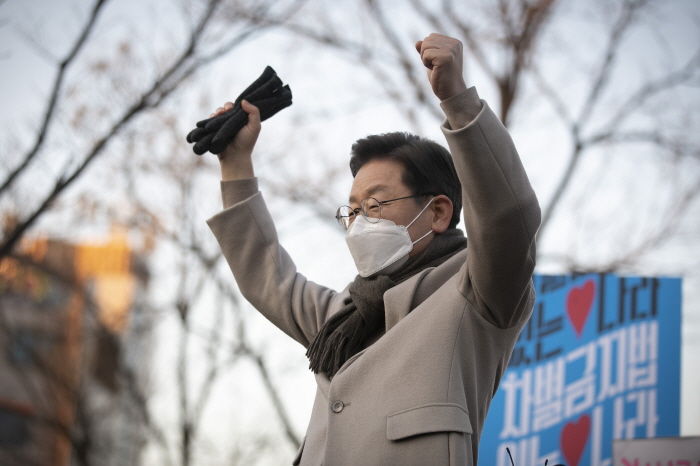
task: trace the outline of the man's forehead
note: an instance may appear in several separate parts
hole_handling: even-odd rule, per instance
[[[391,187],[385,184],[374,184],[362,189],[360,192],[355,192],[355,189],[350,193],[349,200],[350,203],[358,203],[365,198],[370,197],[378,193],[384,193],[388,191],[391,191]]]
[[[375,194],[388,195],[392,195],[398,192],[403,192],[403,184],[402,179],[403,171],[403,167],[399,162],[389,159],[373,159],[364,164],[358,171],[353,181],[349,199],[350,202],[358,203],[362,200]]]

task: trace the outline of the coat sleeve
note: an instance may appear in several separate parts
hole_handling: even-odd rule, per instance
[[[467,261],[463,267],[460,283],[462,293],[475,304],[479,312],[489,321],[501,328],[511,327],[530,314],[534,298],[532,279],[535,263],[535,241],[541,218],[540,207],[511,138],[506,129],[486,103],[478,97],[473,87],[440,103],[447,117],[441,127],[446,138],[462,188],[462,202],[468,240]]]
[[[262,196],[257,187],[257,179],[221,182],[224,210],[209,218],[206,222],[216,238],[243,296],[272,323],[304,346],[308,346],[325,320],[329,308],[342,297],[334,291],[308,280],[298,272],[289,255],[279,243],[275,227]]]

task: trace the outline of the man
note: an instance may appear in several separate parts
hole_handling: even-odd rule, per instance
[[[507,131],[473,87],[467,89],[462,76],[462,47],[459,40],[433,33],[415,45],[446,117],[441,126],[452,155],[436,144],[401,132],[364,138],[353,145],[351,167],[354,178],[348,205],[338,209],[337,218],[347,229],[347,242],[360,273],[346,289],[339,293],[304,279],[278,241],[273,223],[257,188],[251,154],[260,129],[259,112],[246,101],[242,106],[249,116],[248,124],[220,156],[224,210],[207,220],[228,262],[242,293],[263,315],[306,348],[318,386],[309,426],[293,465],[476,465],[479,437],[488,408],[522,326],[529,317],[535,299],[531,281],[535,256],[535,237],[540,221],[539,205]],[[456,226],[462,201],[469,245]],[[232,107],[228,102],[217,114]]]

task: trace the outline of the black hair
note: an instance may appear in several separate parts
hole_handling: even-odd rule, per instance
[[[434,141],[405,132],[391,132],[377,135],[371,135],[356,141],[351,148],[350,170],[354,178],[363,165],[374,159],[390,159],[399,162],[404,168],[402,176],[403,183],[416,195],[433,195],[444,194],[452,201],[453,211],[449,227],[454,228],[458,224],[462,205],[461,185],[457,175],[451,155],[447,149]]]

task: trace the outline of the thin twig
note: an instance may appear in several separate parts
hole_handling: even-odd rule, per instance
[[[372,16],[387,40],[394,53],[405,78],[412,87],[414,96],[418,103],[428,110],[434,117],[439,119],[443,118],[443,114],[433,103],[434,99],[429,99],[425,91],[424,83],[416,78],[416,70],[414,64],[421,62],[416,59],[412,60],[408,56],[402,42],[399,38],[396,31],[393,29],[376,0],[365,0],[373,15]],[[414,126],[417,126],[417,117],[413,111],[407,116]]]
[[[604,57],[601,63],[590,88],[588,94],[584,100],[584,105],[577,119],[580,127],[583,127],[592,113],[593,109],[609,80],[619,49],[622,44],[622,38],[632,24],[634,17],[638,10],[645,4],[647,0],[630,0],[623,2],[622,9],[609,34],[605,50]]]
[[[58,65],[58,71],[53,84],[52,89],[42,122],[37,133],[34,144],[24,156],[22,162],[13,170],[10,173],[0,186],[0,195],[4,192],[16,178],[29,164],[39,151],[45,140],[51,123],[53,119],[55,109],[62,86],[65,74],[74,59],[85,43],[95,24],[99,13],[107,0],[97,0],[88,19],[76,41],[66,56]],[[1,258],[6,254],[1,254]]]
[[[36,209],[15,226],[5,237],[0,248],[0,258],[5,257],[11,251],[27,229],[43,214],[66,188],[76,180],[79,176],[101,153],[111,139],[136,115],[146,109],[157,105],[169,94],[174,90],[172,86],[161,92],[161,87],[190,57],[194,52],[197,45],[206,26],[211,18],[216,6],[221,0],[210,0],[206,12],[202,17],[186,48],[165,73],[142,95],[138,101],[129,108],[107,132],[93,146],[81,164],[70,174],[65,173],[59,177],[51,191]]]

